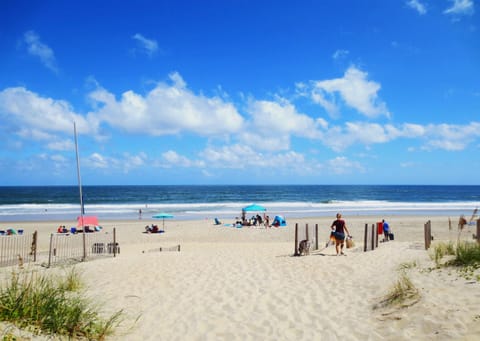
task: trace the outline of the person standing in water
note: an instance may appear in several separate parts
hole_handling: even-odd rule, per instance
[[[347,227],[345,222],[342,218],[342,215],[339,213],[337,213],[336,218],[336,220],[332,223],[331,228],[334,234],[335,238],[336,254],[339,255],[345,255],[343,251],[345,238],[346,237],[345,232],[350,237],[350,233]]]

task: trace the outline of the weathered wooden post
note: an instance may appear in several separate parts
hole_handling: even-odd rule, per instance
[[[424,232],[425,246],[425,250],[428,250],[430,246],[431,240],[431,222],[429,219],[424,225]]]
[[[298,247],[298,223],[296,223],[295,226],[295,243],[294,256],[299,256]]]
[[[366,222],[365,226],[364,235],[364,252],[368,251],[367,250],[367,243],[368,229],[368,225]]]
[[[117,251],[116,232],[116,228],[114,226],[113,231],[113,247],[114,249],[113,253],[115,259]]]
[[[49,253],[48,266],[47,265],[48,269],[51,265],[52,250],[53,244],[53,235],[52,233],[50,239]]]
[[[36,262],[37,252],[38,233],[36,230],[33,235],[33,238],[31,248],[31,253],[33,256],[33,261]]]
[[[83,227],[83,257],[82,261],[85,261],[87,257],[86,242],[86,236],[85,227]]]
[[[479,244],[480,242],[480,219],[477,220],[476,235],[476,239]]]
[[[318,224],[316,224],[315,227],[315,250],[318,250],[319,249],[318,238]]]
[[[375,236],[376,232],[375,228],[375,224],[372,224],[372,234],[371,241],[372,251],[375,250]]]

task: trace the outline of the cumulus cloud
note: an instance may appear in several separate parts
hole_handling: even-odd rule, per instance
[[[449,151],[456,151],[464,149],[480,137],[480,123],[474,122],[467,125],[431,124],[425,126],[416,124],[406,123],[397,126],[390,124],[382,125],[377,123],[363,122],[347,122],[342,126],[338,126],[334,125],[322,130],[322,134],[321,139],[323,144],[335,151],[342,151],[353,145],[360,145],[369,146],[375,144],[387,143],[396,139],[419,139],[423,144],[422,149],[426,150],[441,149]]]
[[[68,102],[61,100],[43,97],[22,87],[13,87],[0,91],[0,116],[7,118],[12,130],[20,135],[38,140],[52,140],[57,133],[73,133],[73,122],[75,121],[77,125],[77,130],[81,133],[95,133],[98,127],[97,125],[83,116],[74,112],[74,110]]]
[[[89,96],[99,108],[97,112],[98,118],[112,126],[130,133],[148,134],[156,136],[189,132],[204,136],[227,134],[237,132],[243,128],[243,118],[237,111],[234,105],[218,97],[207,97],[201,94],[196,94],[187,88],[186,84],[178,72],[170,75],[171,84],[160,83],[153,89],[143,96],[132,91],[126,91],[118,101],[113,94],[104,89],[100,88],[92,92]]]
[[[416,11],[421,15],[423,15],[427,13],[427,11],[425,5],[418,0],[410,0],[405,3],[408,5],[408,6]]]
[[[334,117],[338,115],[340,103],[343,103],[369,118],[373,118],[382,115],[389,117],[390,115],[385,103],[379,99],[378,95],[381,85],[375,81],[368,80],[368,74],[351,65],[347,70],[342,78],[318,81],[313,82],[312,96],[311,97],[313,101],[321,105],[330,115]]]
[[[306,169],[310,167],[307,163],[304,155],[294,151],[289,151],[278,153],[264,153],[253,148],[254,147],[238,144],[218,147],[211,146],[204,149],[200,154],[206,164],[213,168],[218,168],[241,169],[252,167],[256,169],[259,168],[270,168],[276,165],[290,165],[290,167],[301,168]]]
[[[474,9],[474,4],[473,0],[450,0],[451,3],[452,1],[452,6],[448,8],[444,11],[445,14],[450,15],[458,16],[463,15],[473,15],[475,10]]]
[[[184,156],[183,156],[172,150],[170,150],[162,154],[163,162],[160,164],[165,165],[168,167],[184,167],[188,168],[193,167],[205,167],[205,165],[204,161],[200,160],[192,160]]]
[[[24,41],[26,44],[28,53],[34,56],[39,58],[43,65],[57,74],[58,70],[54,53],[52,49],[41,41],[39,36],[33,31],[27,31],[24,35]]]
[[[437,149],[441,149],[449,151],[456,151],[463,150],[470,144],[480,137],[480,122],[472,122],[467,125],[457,125],[441,124],[435,125],[431,124],[426,126],[425,128],[428,139],[427,143],[423,147],[423,149],[428,150]]]
[[[310,138],[314,138],[317,133],[317,126],[321,125],[322,121],[317,121],[305,114],[298,112],[295,106],[284,98],[278,98],[277,101],[257,100],[250,100],[247,111],[251,119],[246,128],[240,135],[241,140],[248,145],[254,146],[258,149],[269,150],[284,150],[290,148],[290,136],[293,135]]]
[[[364,167],[358,162],[350,160],[343,156],[338,156],[337,158],[331,159],[326,162],[326,166],[328,170],[332,173],[337,174],[343,174],[360,173],[364,173],[365,171]]]
[[[129,173],[133,169],[137,169],[143,167],[147,164],[148,157],[143,151],[135,155],[128,153],[124,153],[118,157],[105,155],[95,152],[89,155],[81,162],[83,168],[87,168],[100,169],[107,174],[119,171],[125,173]]]
[[[139,50],[151,57],[159,50],[157,41],[150,39],[145,38],[144,36],[138,33],[131,37],[137,42]]]

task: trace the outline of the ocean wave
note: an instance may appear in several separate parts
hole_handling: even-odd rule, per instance
[[[396,202],[377,200],[347,201],[331,200],[327,202],[255,202],[267,208],[266,213],[272,215],[278,214],[292,217],[309,216],[329,216],[339,212],[352,215],[393,214],[425,214],[436,215],[471,214],[474,209],[480,206],[478,202],[463,201],[459,202]],[[85,205],[85,215],[96,215],[104,219],[139,219],[139,210],[142,210],[142,217],[146,219],[159,212],[169,212],[182,219],[192,219],[216,217],[234,217],[240,215],[243,207],[248,206],[250,202],[221,202],[217,203],[182,203],[178,204],[168,203],[153,203],[145,205],[133,204],[99,204]],[[33,220],[66,219],[73,220],[80,214],[80,205],[47,203],[45,204],[34,204],[0,205],[0,220],[6,221],[15,220]]]

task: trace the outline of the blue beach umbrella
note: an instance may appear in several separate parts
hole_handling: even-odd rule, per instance
[[[256,204],[252,204],[252,205],[247,206],[243,208],[242,209],[242,220],[245,220],[245,213],[248,212],[253,212],[266,211],[266,208],[260,205]]]
[[[243,211],[247,212],[256,211],[266,211],[266,208],[260,205],[254,204],[247,206],[243,208]]]
[[[153,215],[152,218],[158,219],[162,219],[163,223],[163,230],[165,230],[165,223],[164,225],[165,219],[171,218],[175,217],[171,214],[165,213],[158,213],[160,214]]]

